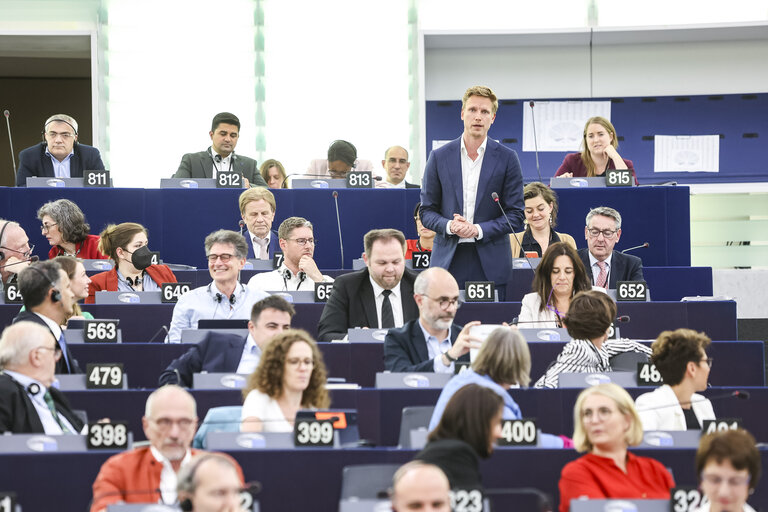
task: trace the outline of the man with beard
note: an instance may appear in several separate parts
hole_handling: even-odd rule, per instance
[[[432,267],[422,272],[417,278],[414,284],[414,299],[419,310],[419,318],[407,323],[401,328],[389,330],[384,342],[385,370],[396,372],[422,372],[453,373],[455,361],[469,361],[469,348],[479,348],[482,340],[469,334],[470,327],[480,325],[479,321],[468,322],[463,328],[453,322],[460,304],[458,283],[447,270],[437,267]]]

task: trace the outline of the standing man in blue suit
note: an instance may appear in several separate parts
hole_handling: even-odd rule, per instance
[[[461,289],[467,281],[494,281],[501,301],[504,297],[505,289],[512,267],[512,256],[508,241],[510,230],[508,219],[514,231],[521,229],[524,216],[523,182],[520,164],[516,152],[487,137],[488,131],[494,121],[498,107],[497,97],[489,87],[475,86],[467,90],[462,99],[461,118],[465,124],[462,136],[433,151],[427,162],[421,189],[421,219],[424,226],[438,233],[433,246],[431,265],[447,269],[456,279]],[[493,193],[497,194],[504,216],[492,197]]]
[[[31,177],[82,178],[84,170],[105,170],[98,149],[77,142],[78,136],[78,125],[75,119],[65,114],[55,114],[45,121],[43,134],[44,138],[43,142],[21,151],[19,155],[19,167],[16,179],[16,186],[22,187],[26,186],[26,178]]]
[[[240,233],[248,239],[248,259],[257,259],[268,260],[273,258],[276,251],[280,251],[278,233],[271,229],[276,214],[276,201],[274,196],[268,188],[255,187],[246,190],[239,196],[239,206],[242,220],[240,224],[241,228]],[[244,227],[248,232],[247,236],[243,231]]]

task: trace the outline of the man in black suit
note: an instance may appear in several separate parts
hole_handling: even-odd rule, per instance
[[[77,143],[78,135],[78,125],[75,119],[65,114],[57,114],[48,118],[44,125],[44,141],[36,145],[21,151],[19,155],[19,166],[16,178],[16,186],[25,187],[27,177],[45,177],[70,178],[83,177],[83,170],[105,170],[98,148]]]
[[[601,206],[590,210],[586,218],[585,237],[589,249],[580,249],[578,253],[586,268],[588,276],[592,281],[593,285],[605,288],[615,289],[618,281],[644,281],[642,270],[642,262],[640,258],[612,250],[621,237],[621,215],[613,208]]]
[[[405,180],[410,165],[408,153],[405,148],[398,146],[392,146],[386,150],[384,159],[381,163],[386,172],[386,176],[385,180],[378,183],[376,188],[420,188],[419,185],[410,183]]]
[[[13,221],[5,220],[0,220],[0,293],[4,292],[4,286],[9,283],[15,280],[20,272],[29,266],[29,262],[32,255],[32,248],[29,243],[29,239],[24,230],[19,224]]]
[[[260,174],[255,160],[244,156],[236,155],[234,151],[239,139],[240,122],[236,115],[227,112],[223,112],[214,116],[209,134],[212,144],[207,150],[183,155],[180,165],[173,178],[215,178],[214,173],[225,172],[234,172],[243,175],[244,187],[255,186],[267,187],[266,183]]]
[[[263,349],[274,336],[291,327],[291,321],[295,313],[293,306],[281,297],[273,295],[256,302],[253,307],[248,327],[249,334],[245,337],[234,334],[211,332],[199,343],[190,348],[188,352],[173,361],[159,377],[159,385],[174,384],[191,387],[193,383],[193,374],[201,372],[251,374],[257,366]]]
[[[24,321],[34,322],[47,328],[57,341],[57,346],[62,352],[62,357],[56,362],[56,374],[72,374],[83,373],[78,363],[72,355],[67,345],[61,326],[65,324],[72,312],[75,301],[74,294],[70,288],[70,281],[66,272],[54,261],[50,260],[32,264],[20,273],[18,279],[19,291],[22,295],[25,309],[14,318],[13,323]]]
[[[48,328],[29,322],[19,322],[5,329],[0,340],[0,422],[0,433],[43,433],[51,435],[70,434],[77,434],[82,431],[84,423],[72,410],[67,400],[61,392],[52,386],[55,376],[56,362],[62,354]]]
[[[395,229],[379,229],[369,231],[364,238],[365,254],[362,256],[368,268],[336,277],[331,295],[323,310],[318,327],[318,341],[328,341],[345,338],[349,328],[363,327],[368,328],[384,328],[399,327],[418,316],[418,310],[413,298],[413,284],[416,278],[416,273],[405,268],[405,260],[406,242],[403,233]]]
[[[453,373],[455,361],[469,362],[469,348],[479,348],[482,340],[470,335],[469,331],[472,326],[479,325],[479,321],[468,322],[463,328],[452,322],[460,305],[458,284],[449,272],[439,267],[432,267],[422,272],[417,278],[414,284],[414,298],[419,310],[419,318],[406,323],[403,327],[389,331],[384,342],[384,360],[385,370],[396,372],[422,372]]]
[[[255,187],[244,190],[239,197],[239,206],[241,215],[240,232],[249,241],[247,259],[271,260],[274,256],[275,252],[280,250],[278,233],[271,229],[276,211],[276,203],[274,195],[268,188]],[[247,228],[247,235],[243,232]]]

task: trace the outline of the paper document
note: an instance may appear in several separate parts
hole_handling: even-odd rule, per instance
[[[654,172],[719,172],[719,144],[720,140],[718,135],[688,136],[680,135],[676,136],[656,135],[654,139]]]
[[[589,118],[596,116],[601,116],[610,119],[611,111],[611,101],[536,101],[532,113],[529,100],[524,103],[523,118],[523,151],[535,151],[533,119],[535,121],[536,141],[538,145],[538,151],[565,152],[580,151],[580,147],[583,136],[584,125]]]

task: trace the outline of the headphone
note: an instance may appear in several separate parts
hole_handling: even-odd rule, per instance
[[[291,279],[293,275],[289,268],[285,268],[281,274],[282,279],[283,278],[285,290],[288,291],[287,281]],[[306,273],[303,271],[299,271],[297,275],[299,282],[297,286],[296,290],[298,290],[303,282],[306,278]]]
[[[211,147],[209,147],[208,150],[209,155],[214,163],[214,167],[220,172],[224,172],[223,169],[219,169],[216,164],[220,164],[223,159],[217,152],[214,157]],[[229,171],[232,171],[233,164],[236,157],[234,151],[230,154],[231,159],[229,165]]]
[[[2,245],[2,241],[4,233],[4,232],[10,223],[14,222],[9,220],[10,221],[6,221],[2,228],[1,230],[0,228],[0,245]],[[5,255],[0,249],[0,260],[2,260],[6,259]]]
[[[55,283],[41,270],[35,266],[29,266],[28,268],[38,273],[45,278],[51,287],[53,291],[51,295],[51,301],[55,303],[61,301],[61,293],[56,287]]]
[[[42,133],[43,137],[43,147],[47,147],[47,141],[45,138],[45,131],[48,125],[54,122],[60,122],[64,123],[68,125],[73,129],[75,137],[79,136],[76,128],[69,122],[63,119],[59,118],[55,118],[50,120],[44,125],[44,129]],[[75,146],[79,143],[75,140],[72,146]]]
[[[229,459],[222,455],[217,453],[209,453],[195,457],[195,460],[188,467],[184,468],[184,473],[179,477],[178,486],[180,491],[190,494],[194,491],[194,479],[199,467],[206,461],[215,459],[220,460],[225,460],[234,468],[234,466]],[[190,498],[185,498],[179,502],[179,506],[182,511],[189,512],[193,511],[193,505]]]
[[[125,277],[126,282],[133,288],[134,288],[142,282],[143,282],[144,272],[143,270],[141,274],[141,275],[136,277],[135,280],[130,277]]]
[[[225,297],[226,296],[218,292],[213,295],[212,288],[212,282],[208,286],[208,293],[212,295],[214,301],[219,304],[224,300]],[[233,305],[237,302],[237,298],[235,293],[233,293],[229,296],[228,300],[231,305]],[[246,287],[241,283],[239,284],[244,292]]]
[[[34,396],[38,394],[41,390],[41,389],[40,385],[34,382],[33,382],[26,387],[26,392],[31,395]]]

